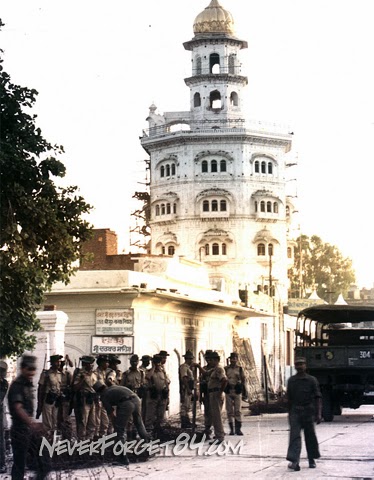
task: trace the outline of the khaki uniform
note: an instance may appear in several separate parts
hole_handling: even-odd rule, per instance
[[[77,432],[79,440],[85,440],[89,439],[92,440],[95,434],[96,428],[95,404],[96,394],[93,387],[97,380],[97,376],[95,372],[81,369],[74,380],[74,385],[76,392],[76,410]]]
[[[179,368],[180,386],[180,402],[181,400],[180,408],[180,412],[182,423],[185,421],[189,424],[189,413],[191,410],[192,403],[191,399],[192,391],[194,387],[194,378],[192,370],[187,363],[183,363]],[[187,380],[188,388],[183,381],[183,380],[187,376]]]
[[[210,373],[208,384],[209,400],[211,415],[211,419],[216,439],[220,441],[224,440],[225,433],[223,428],[222,415],[222,409],[224,401],[223,393],[221,387],[221,383],[222,379],[226,379],[225,369],[219,365],[215,366]]]
[[[72,434],[72,428],[70,414],[70,404],[72,392],[72,377],[71,373],[67,370],[63,370],[61,373],[61,401],[59,405],[58,420],[58,428],[61,432],[64,439],[65,438],[70,439]]]
[[[39,387],[42,391],[41,395],[42,407],[42,422],[44,427],[49,434],[53,434],[53,432],[57,430],[59,404],[61,392],[61,388],[62,376],[60,371],[51,368],[42,372],[39,381]]]
[[[143,398],[144,392],[145,376],[145,372],[139,368],[133,369],[131,368],[122,374],[121,386],[124,386],[136,393],[139,398]],[[131,416],[127,426],[129,433],[129,437],[136,438],[136,431]],[[141,403],[140,408],[141,410]]]
[[[100,398],[100,394],[97,394],[95,400],[95,436],[100,437],[104,436],[108,433],[109,421],[108,415],[105,408],[103,406]],[[94,371],[95,375],[96,373],[97,380],[103,382],[105,385],[107,376],[107,369],[103,370],[98,367]]]
[[[146,407],[148,392],[148,384],[146,380],[146,378],[147,372],[151,369],[140,366],[139,369],[140,371],[144,372],[144,379],[143,390],[141,400],[141,415],[144,422],[145,422],[146,414]]]
[[[211,412],[209,399],[208,386],[209,377],[213,370],[211,366],[207,365],[202,368],[203,372],[200,379],[200,390],[201,400],[204,406],[204,431],[208,438],[211,432],[212,422]]]
[[[226,394],[226,410],[229,423],[238,422],[242,422],[241,408],[242,404],[243,382],[243,372],[242,367],[238,366],[239,365],[233,366],[230,365],[225,367],[226,375],[228,379],[228,384],[225,390]]]
[[[164,369],[156,370],[153,368],[147,372],[146,377],[148,388],[148,393],[146,402],[146,415],[145,426],[147,431],[151,431],[155,428],[159,428],[164,419],[168,398],[170,381]]]

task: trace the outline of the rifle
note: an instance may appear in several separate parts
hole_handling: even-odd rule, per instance
[[[196,418],[197,400],[198,396],[197,387],[197,367],[195,366],[193,370],[194,381],[193,396],[192,415],[192,435],[194,435],[196,428]]]
[[[40,415],[41,415],[44,402],[45,390],[45,377],[44,380],[44,384],[42,385],[39,384],[37,394],[37,401],[38,399],[36,414],[35,419],[39,419]],[[45,376],[46,368],[46,362],[47,354],[45,353],[43,369],[41,375]]]

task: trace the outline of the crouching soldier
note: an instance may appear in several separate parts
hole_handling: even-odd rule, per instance
[[[141,417],[141,407],[139,397],[131,390],[123,386],[119,386],[115,385],[108,387],[102,382],[99,381],[94,384],[94,390],[100,394],[102,403],[114,425],[118,440],[124,444],[126,441],[126,429],[128,423],[131,419],[134,424],[140,437],[147,442],[148,436]],[[124,455],[118,459],[127,466],[129,462],[126,455]]]
[[[73,386],[75,393],[75,413],[77,425],[77,433],[79,440],[92,440],[94,437],[96,428],[95,419],[95,405],[96,393],[93,387],[97,380],[96,374],[93,370],[93,365],[95,358],[91,356],[81,356],[82,367],[75,377]]]
[[[39,381],[38,390],[38,403],[36,417],[38,419],[41,413],[43,426],[49,437],[53,437],[53,432],[57,430],[59,405],[61,393],[61,389],[62,375],[60,369],[60,362],[63,357],[62,355],[52,355],[49,360],[50,364],[50,369],[42,371]]]

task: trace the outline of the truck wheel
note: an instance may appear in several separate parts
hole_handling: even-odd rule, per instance
[[[334,416],[333,409],[333,405],[331,397],[328,393],[324,393],[322,397],[322,416],[325,422],[329,422],[333,421]]]
[[[339,416],[342,414],[342,407],[337,403],[335,403],[334,406],[333,410],[333,414]]]

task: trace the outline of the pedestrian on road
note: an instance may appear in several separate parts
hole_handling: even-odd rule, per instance
[[[47,474],[49,469],[48,464],[44,462],[44,458],[38,455],[38,441],[41,435],[44,431],[43,424],[34,421],[32,417],[34,412],[34,402],[33,385],[32,380],[36,372],[36,357],[29,355],[23,355],[20,366],[21,370],[20,374],[12,383],[9,389],[8,398],[9,409],[12,419],[11,436],[11,440],[13,455],[13,465],[11,475],[12,480],[23,480],[26,467],[26,460],[29,449],[34,449],[32,457],[37,462],[37,479],[43,479]]]
[[[321,421],[322,405],[321,394],[318,382],[316,378],[306,373],[306,359],[302,357],[295,358],[295,367],[298,372],[288,380],[287,391],[290,431],[288,452],[286,457],[291,463],[287,466],[295,471],[300,470],[301,436],[301,430],[304,429],[305,442],[309,464],[309,468],[316,468],[315,459],[320,458],[319,448],[314,425],[315,421],[318,425]]]
[[[218,444],[223,442],[225,434],[223,426],[222,415],[222,410],[224,402],[224,393],[227,383],[227,379],[224,368],[219,364],[220,360],[220,355],[216,352],[212,352],[210,356],[213,368],[210,374],[208,382],[209,406],[211,413],[211,419],[214,430],[215,438],[214,443]]]

